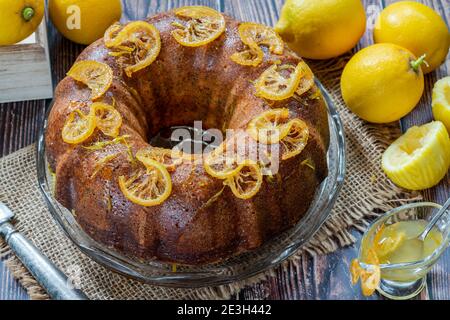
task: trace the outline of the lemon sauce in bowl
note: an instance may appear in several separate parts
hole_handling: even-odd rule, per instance
[[[369,247],[374,249],[378,256],[380,264],[388,264],[413,262],[425,259],[433,253],[443,243],[443,235],[434,227],[424,240],[422,245],[418,237],[424,230],[427,224],[427,220],[411,220],[409,221],[400,221],[387,226],[383,225],[379,227],[374,236],[374,241],[372,245],[367,242],[367,247],[363,247],[363,253]]]

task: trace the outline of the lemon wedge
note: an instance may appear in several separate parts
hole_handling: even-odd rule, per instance
[[[435,83],[432,94],[432,108],[434,119],[442,122],[446,127],[448,132],[450,132],[450,76],[441,79]]]
[[[416,126],[411,128],[403,135],[391,144],[384,153],[382,159],[382,167],[387,176],[396,184],[404,188],[411,190],[420,190],[432,187],[438,183],[447,173],[450,163],[450,139],[447,130],[441,121],[435,121],[418,127]]]

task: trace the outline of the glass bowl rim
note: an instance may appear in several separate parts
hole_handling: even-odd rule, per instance
[[[439,247],[430,255],[423,259],[411,262],[404,263],[384,264],[380,264],[380,270],[394,270],[414,268],[422,268],[430,265],[434,263],[447,248],[450,241],[450,232],[448,232],[447,236]],[[415,202],[406,204],[392,209],[383,214],[372,222],[367,228],[363,235],[361,239],[361,243],[368,235],[369,230],[401,211],[413,208],[422,207],[432,207],[439,210],[442,206],[439,204],[432,202],[426,202]],[[358,253],[358,257],[361,257],[362,253],[362,246],[361,244]],[[362,266],[368,266],[370,265],[363,262],[360,262]]]
[[[106,250],[94,240],[90,238],[91,242],[88,247],[74,238],[68,230],[59,213],[60,209],[55,206],[55,200],[53,196],[47,189],[45,142],[45,134],[47,127],[48,116],[53,105],[52,99],[47,107],[47,112],[41,115],[42,119],[38,137],[37,150],[37,162],[38,184],[46,202],[53,219],[63,232],[80,251],[107,269],[142,282],[160,286],[184,288],[195,288],[222,285],[249,278],[275,267],[293,255],[296,251],[307,243],[320,228],[329,216],[345,180],[346,162],[346,146],[344,128],[340,117],[333,100],[328,92],[323,86],[318,79],[314,79],[321,92],[327,107],[330,132],[333,128],[333,133],[337,141],[336,152],[335,180],[329,182],[332,190],[320,199],[316,195],[304,217],[293,227],[283,232],[288,232],[311,218],[311,210],[320,200],[325,201],[319,206],[323,212],[314,223],[313,227],[302,237],[294,237],[291,242],[278,250],[275,258],[271,260],[258,261],[256,268],[248,268],[243,272],[221,275],[215,275],[207,270],[200,272],[181,273],[173,275],[153,276],[148,276],[139,271],[139,264],[122,255],[111,250]],[[317,189],[323,189],[324,181]],[[330,172],[327,177],[330,177]]]

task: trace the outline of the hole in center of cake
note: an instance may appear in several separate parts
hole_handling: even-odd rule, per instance
[[[149,142],[152,146],[170,149],[177,147],[178,149],[191,154],[202,154],[206,147],[210,146],[217,147],[221,142],[222,137],[219,130],[215,130],[203,128],[196,123],[190,123],[192,124],[181,125],[162,128],[156,135],[150,137]]]

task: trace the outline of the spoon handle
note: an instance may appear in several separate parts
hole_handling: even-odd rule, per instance
[[[423,232],[421,234],[419,238],[420,240],[424,241],[424,240],[435,225],[440,219],[450,206],[450,197],[444,204],[438,212],[438,213],[434,215],[434,216],[431,220],[427,225]]]

